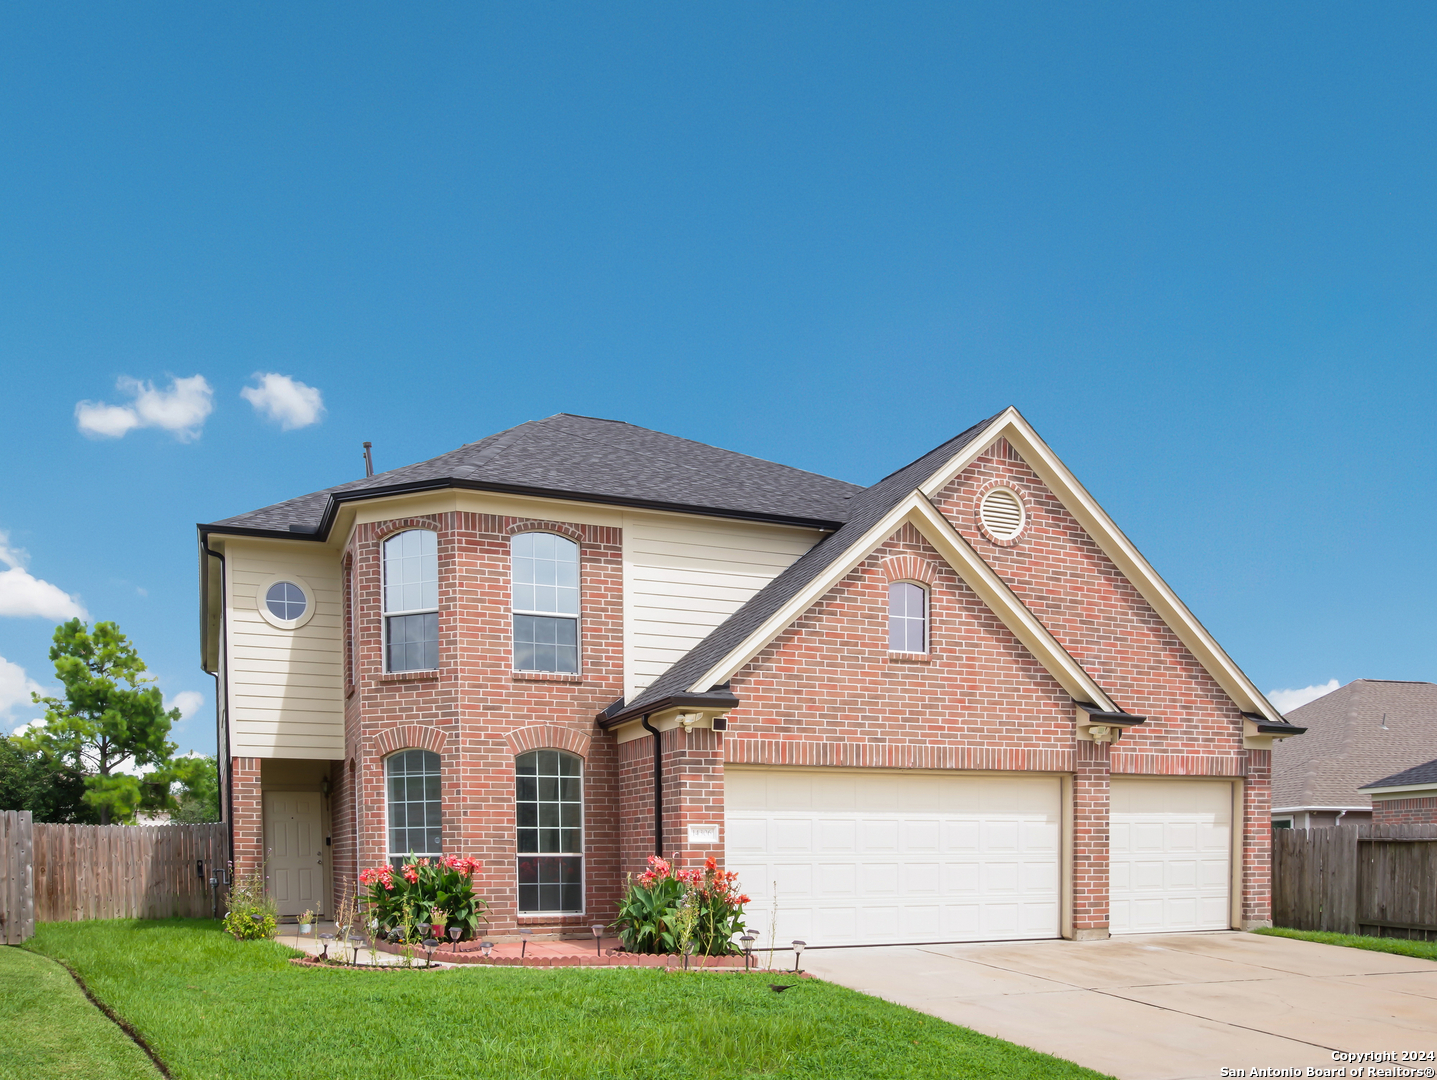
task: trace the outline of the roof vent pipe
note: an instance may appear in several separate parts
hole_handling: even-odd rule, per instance
[[[374,473],[371,451],[372,443],[366,440],[363,444],[363,454],[365,462],[366,473],[366,477],[372,477]]]

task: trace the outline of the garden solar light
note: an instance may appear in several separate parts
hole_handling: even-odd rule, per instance
[[[422,945],[426,952],[426,967],[432,966],[432,958],[434,950],[439,946],[440,941],[434,938],[427,938],[423,940]]]
[[[596,956],[601,956],[601,946],[602,934],[604,927],[602,924],[595,924],[591,926],[591,930],[596,941]]]
[[[354,934],[350,934],[348,940],[353,952],[352,963],[357,964],[357,956],[364,939],[360,935]]]
[[[451,952],[457,952],[457,943],[461,936],[463,931],[462,927],[456,925],[448,928],[448,935],[453,943]]]
[[[745,971],[749,970],[751,956],[753,943],[756,939],[754,934],[750,933],[743,933],[739,939],[743,947],[745,962]]]
[[[484,958],[489,959],[493,945],[492,941],[485,940],[481,944],[481,948]]]
[[[333,939],[333,935],[329,934],[321,934],[319,938],[324,942],[322,956],[323,959],[328,959],[327,951],[330,943]]]
[[[532,929],[520,929],[521,939],[521,963],[524,958],[529,938],[532,933]]]
[[[791,942],[795,953],[795,973],[798,973],[800,969],[799,966],[802,951],[806,946],[806,942],[802,940],[796,939]]]

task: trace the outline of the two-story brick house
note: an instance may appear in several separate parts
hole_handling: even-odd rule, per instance
[[[693,865],[710,854],[740,873],[754,926],[766,933],[776,903],[778,936],[825,944],[1004,939],[1249,926],[1267,921],[1271,740],[1302,732],[1281,718],[1018,413],[1009,408],[866,488],[621,423],[564,415],[522,425],[434,459],[200,527],[204,667],[218,676],[223,787],[238,869],[265,863],[282,914],[329,908],[363,868],[414,854],[458,853],[483,861],[477,887],[492,902],[492,932],[566,933],[611,919],[626,876],[656,851]]]

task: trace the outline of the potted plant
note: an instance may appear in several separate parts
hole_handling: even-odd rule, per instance
[[[448,916],[448,912],[444,909],[440,907],[435,907],[430,912],[430,922],[434,937],[441,939],[444,937],[446,931]]]
[[[302,935],[307,935],[312,932],[314,912],[307,908],[299,917],[298,922],[298,932]]]

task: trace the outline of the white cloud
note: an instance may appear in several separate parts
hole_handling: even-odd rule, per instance
[[[1296,689],[1279,689],[1270,691],[1265,695],[1281,715],[1337,690],[1341,685],[1337,679],[1332,679],[1328,683],[1312,685]]]
[[[25,568],[29,555],[22,549],[11,546],[6,532],[0,530],[0,561],[9,568],[0,572],[0,616],[26,617],[36,616],[58,621],[74,617],[87,618],[85,610],[78,601],[53,584],[33,577]]]
[[[204,695],[194,691],[182,691],[169,698],[166,702],[166,709],[178,708],[181,713],[181,721],[186,720],[197,712],[204,703]]]
[[[325,411],[320,390],[278,373],[256,373],[255,378],[259,380],[258,387],[246,387],[241,390],[241,396],[252,404],[257,411],[280,423],[282,430],[291,430],[308,426],[319,421]]]
[[[172,379],[168,390],[157,390],[152,383],[121,376],[117,381],[117,389],[132,396],[131,404],[118,406],[87,401],[78,402],[75,409],[77,426],[82,433],[96,437],[119,438],[134,428],[155,427],[170,431],[182,442],[193,441],[198,438],[204,422],[213,409],[213,390],[201,374],[192,377]]]
[[[40,692],[43,688],[27,675],[21,666],[0,657],[0,718],[10,722],[12,710],[17,706],[33,707],[30,695],[34,692]]]

